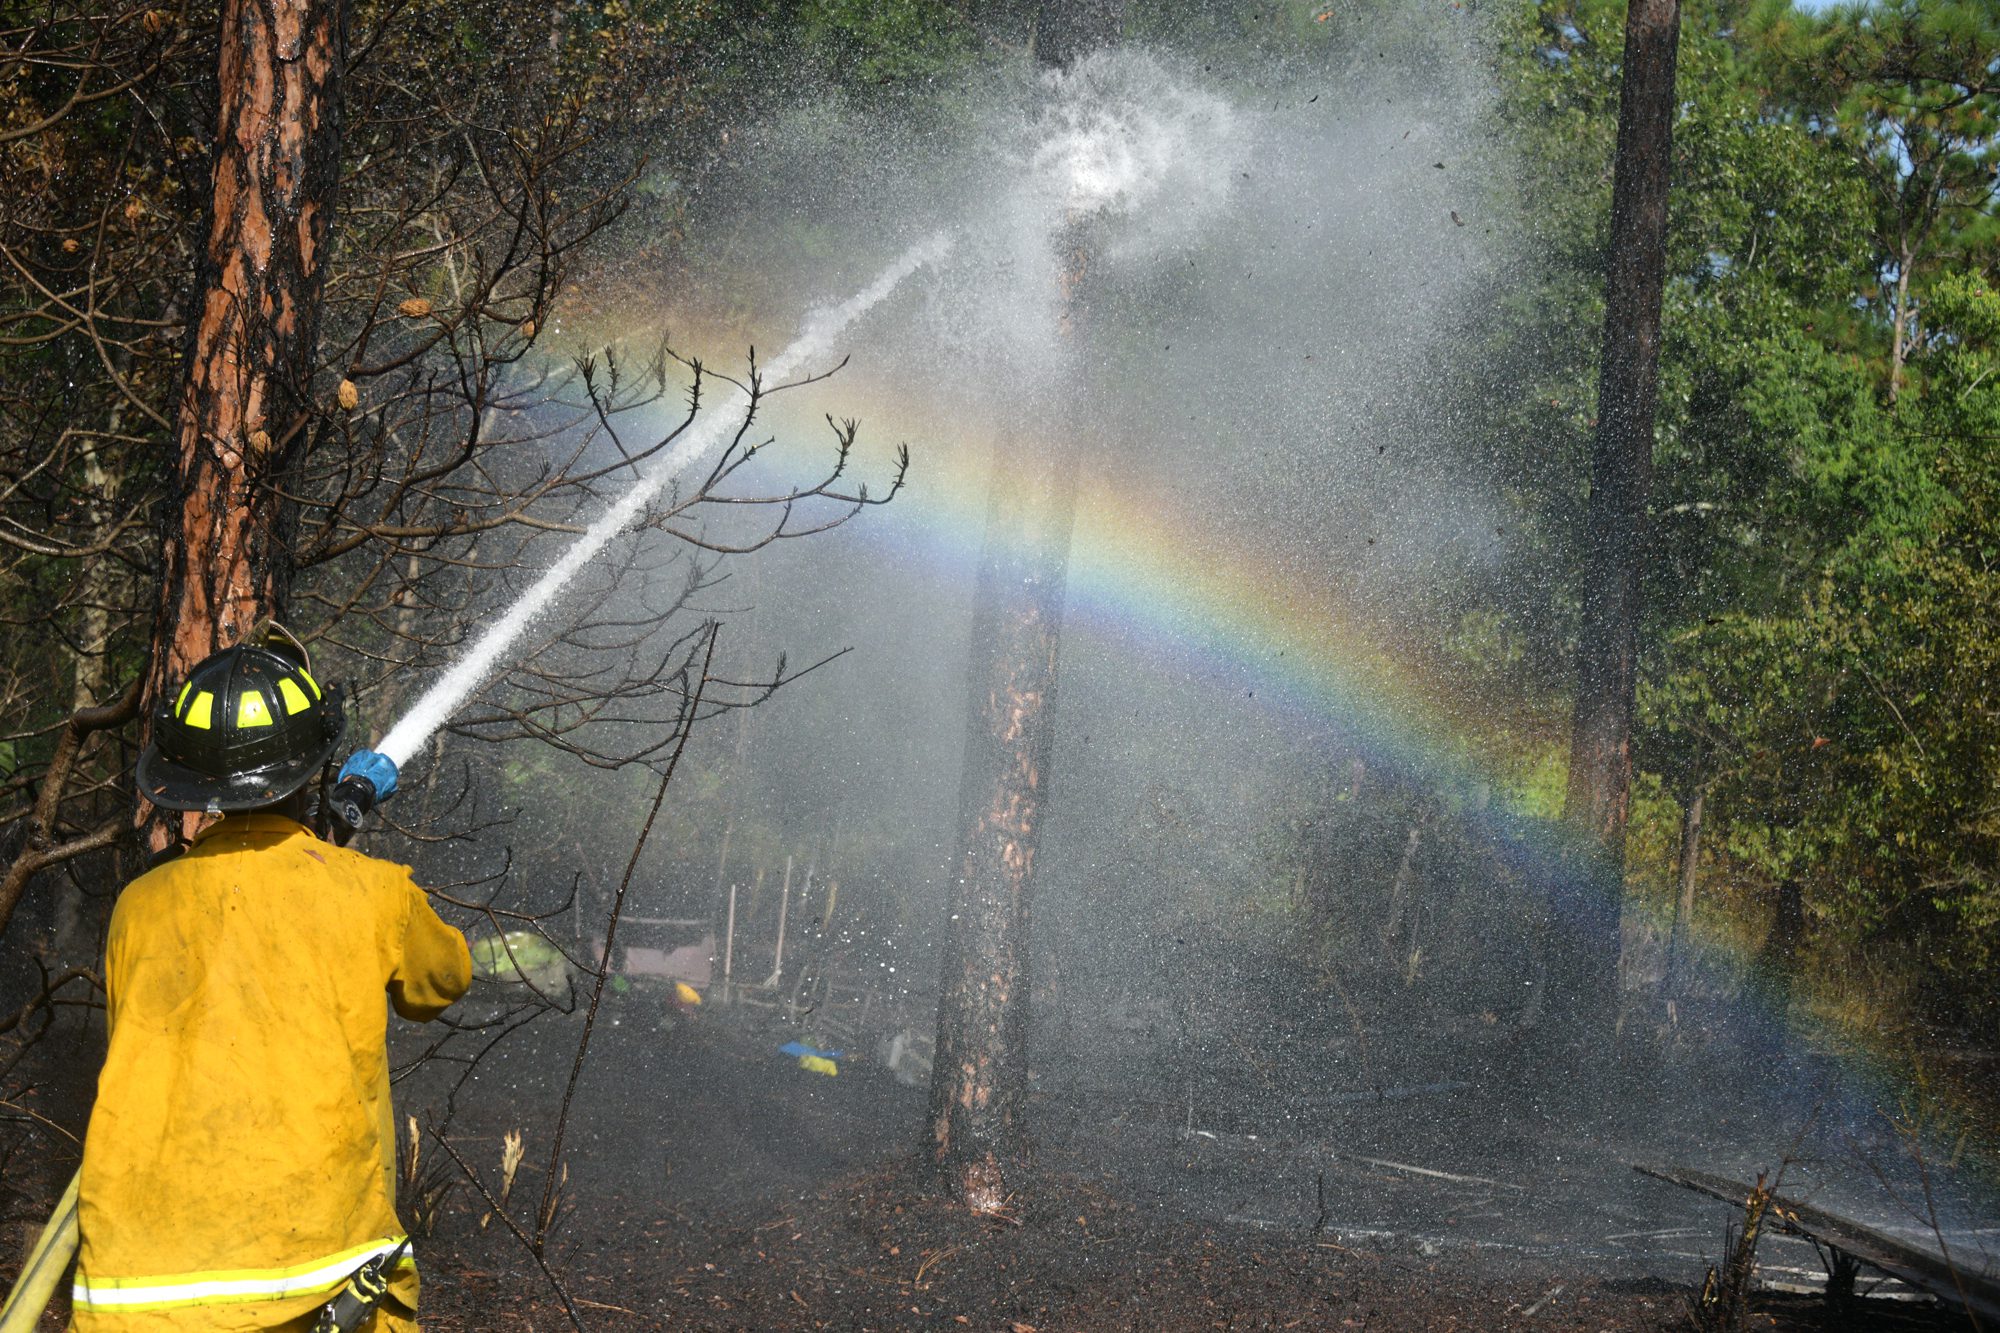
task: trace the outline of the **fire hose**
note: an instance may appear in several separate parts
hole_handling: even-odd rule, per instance
[[[72,1176],[52,1215],[29,1254],[20,1275],[0,1312],[0,1333],[33,1333],[78,1245],[78,1176]]]

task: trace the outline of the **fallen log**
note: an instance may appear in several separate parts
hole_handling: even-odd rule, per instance
[[[1850,1219],[1773,1194],[1765,1223],[1787,1234],[1801,1236],[1835,1253],[1865,1264],[1975,1314],[2000,1319],[2000,1275],[1968,1269],[1936,1251],[1921,1248]],[[1702,1193],[1739,1207],[1750,1197],[1752,1187],[1717,1175],[1686,1168],[1663,1168],[1630,1162],[1631,1168],[1646,1176]]]

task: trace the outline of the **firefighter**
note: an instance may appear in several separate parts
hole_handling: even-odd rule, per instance
[[[338,697],[314,680],[304,649],[283,633],[207,657],[165,701],[137,768],[141,795],[166,809],[219,814],[182,853],[132,882],[117,901],[107,940],[108,1048],[84,1148],[79,1199],[81,1240],[70,1329],[77,1333],[312,1329],[322,1308],[362,1264],[383,1258],[390,1267],[387,1297],[364,1326],[380,1333],[414,1333],[418,1279],[395,1209],[396,1166],[383,997],[405,1019],[433,1020],[468,989],[471,964],[463,935],[440,919],[406,868],[319,840],[306,828],[307,784],[329,761],[344,732]],[[395,764],[362,750],[341,771],[366,778],[384,799],[395,790]]]

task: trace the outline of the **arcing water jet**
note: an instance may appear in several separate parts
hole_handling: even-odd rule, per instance
[[[558,593],[599,551],[643,514],[647,505],[671,482],[723,440],[738,425],[738,413],[750,405],[750,391],[739,386],[702,419],[690,425],[685,437],[602,516],[421,696],[375,747],[401,767],[488,679],[498,662],[534,619],[547,610]],[[833,339],[888,296],[916,270],[943,258],[954,244],[948,233],[936,232],[905,251],[868,286],[843,303],[810,316],[801,335],[762,370],[764,379],[779,381],[813,357],[822,354]]]

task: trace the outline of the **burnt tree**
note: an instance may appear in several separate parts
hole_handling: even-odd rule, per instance
[[[1078,462],[1076,442],[1051,439],[995,458],[987,526],[976,591],[971,657],[972,686],[960,803],[958,853],[950,889],[929,1112],[930,1152],[948,1194],[978,1212],[1002,1207],[1022,1156],[1021,1115],[1028,1080],[1025,1049],[1031,1006],[1029,959],[1037,852],[1050,770],[1060,637]],[[1044,66],[1060,67],[1117,38],[1123,4],[1085,0],[1043,7],[1036,26],[1036,56]],[[1075,223],[1063,238],[1057,323],[1063,337],[1075,336],[1088,257]]]
[[[1617,1014],[1619,927],[1631,770],[1631,739],[1649,496],[1651,491],[1679,12],[1678,0],[1630,0],[1627,18],[1607,273],[1606,308],[1590,494],[1585,519],[1576,697],[1563,819],[1579,852],[1563,891],[1573,900],[1555,917],[1559,934],[1566,918],[1575,929],[1558,954],[1557,984],[1565,993],[1564,1015],[1572,1020],[1611,1022]]]
[[[207,232],[198,263],[162,536],[160,597],[144,702],[146,718],[171,682],[212,651],[240,641],[262,617],[282,611],[289,585],[284,477],[303,450],[339,168],[341,133],[340,83],[346,56],[346,0],[228,0],[222,5],[215,148]],[[173,820],[153,820],[147,838],[156,849],[171,841]]]
[[[1025,1045],[1030,1003],[1028,968],[1032,900],[1043,803],[1047,789],[1075,473],[1074,452],[1024,476],[1019,460],[997,462],[976,597],[971,660],[975,672],[961,788],[960,849],[951,885],[930,1106],[931,1150],[951,1196],[977,1210],[989,1212],[1003,1204],[1019,1151],[1020,1112],[1026,1089]]]

